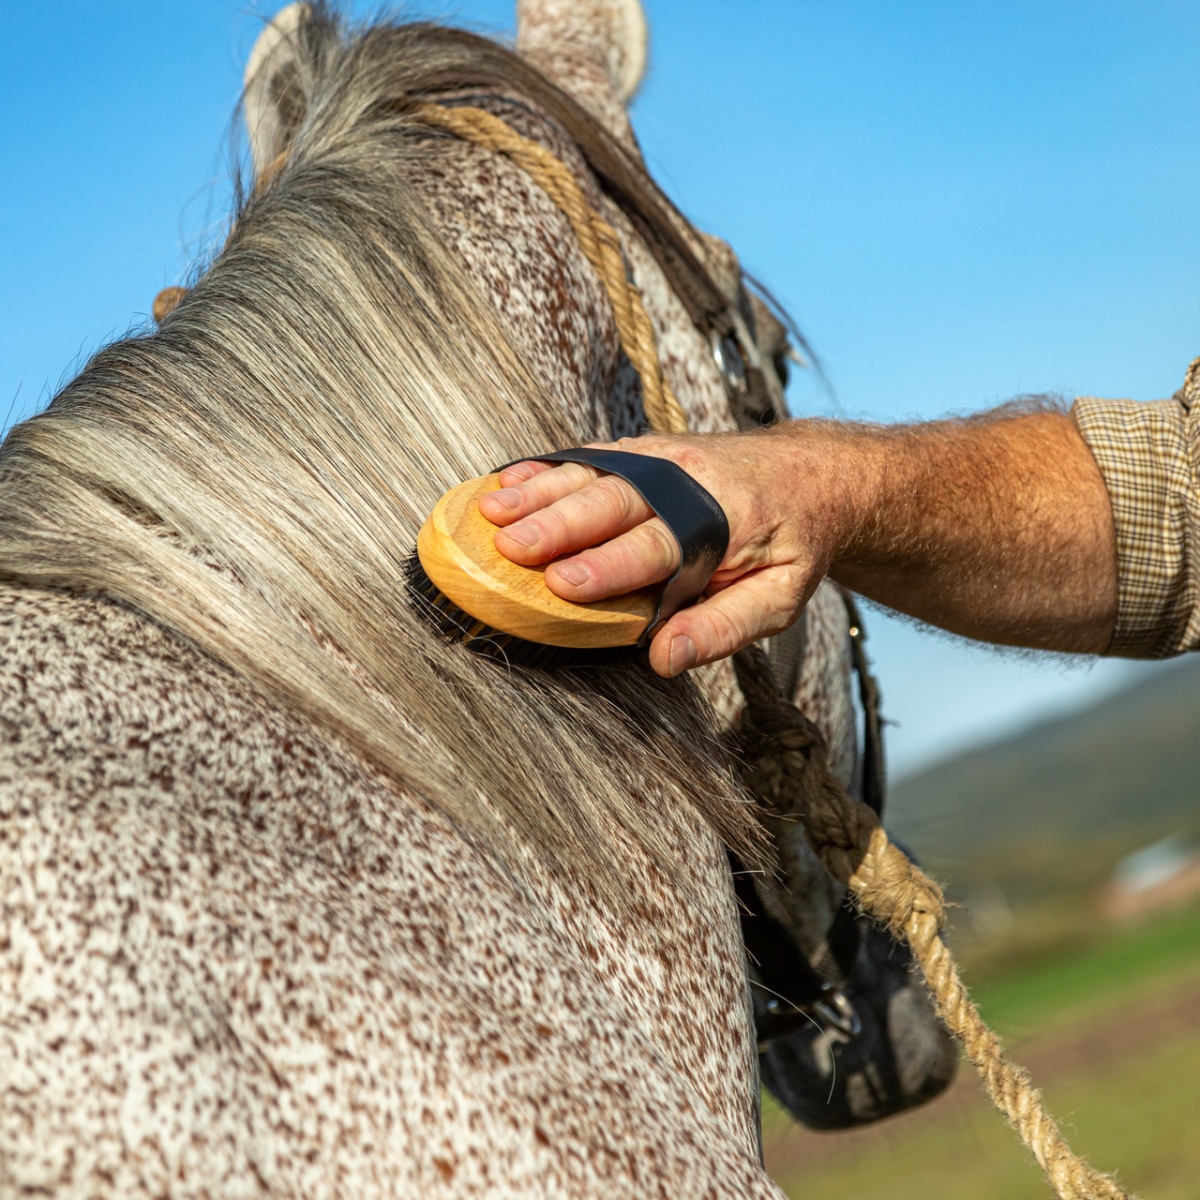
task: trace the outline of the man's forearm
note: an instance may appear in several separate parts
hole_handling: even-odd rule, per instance
[[[1000,413],[980,418],[891,428],[798,423],[792,431],[802,470],[815,470],[842,507],[830,519],[841,524],[830,552],[830,574],[850,588],[909,615],[966,636],[1006,644],[1065,651],[1103,653],[1112,635],[1117,603],[1116,554],[1111,510],[1104,482],[1088,448],[1068,416],[1057,412]],[[812,465],[824,441],[825,467]]]
[[[1003,413],[899,428],[801,420],[754,432],[693,437],[649,436],[620,443],[622,449],[672,459],[701,483],[724,508],[730,525],[730,543],[702,603],[680,610],[660,626],[650,645],[651,666],[665,676],[716,660],[793,622],[826,573],[883,604],[959,634],[995,642],[1053,650],[1103,653],[1112,637],[1117,605],[1116,552],[1109,495],[1090,451],[1069,418],[1057,412]],[[528,566],[547,564],[544,580],[561,597],[586,604],[662,582],[678,568],[678,546],[638,494],[620,480],[577,465],[552,468],[526,462],[504,472],[502,489],[480,499],[480,511],[498,526],[495,545],[505,555]]]

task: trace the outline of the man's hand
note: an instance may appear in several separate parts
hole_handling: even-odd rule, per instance
[[[796,618],[828,567],[819,540],[803,536],[790,520],[793,509],[779,500],[795,487],[795,465],[786,440],[757,434],[705,437],[646,437],[623,440],[611,448],[669,458],[685,469],[711,493],[726,512],[731,532],[729,548],[701,603],[679,611],[662,626],[650,644],[650,664],[660,675],[669,676],[726,656],[757,639],[782,630]],[[545,578],[552,591],[570,601],[590,602],[666,581],[679,566],[679,549],[669,532],[632,487],[620,479],[577,464],[551,465],[526,461],[501,474],[502,490],[480,497],[482,513],[500,528],[495,546],[511,560],[527,565],[550,563]]]

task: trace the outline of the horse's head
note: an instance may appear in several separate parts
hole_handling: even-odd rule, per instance
[[[665,373],[687,409],[691,429],[704,432],[774,419],[784,411],[781,377],[790,349],[785,328],[761,298],[745,287],[736,257],[726,244],[692,229],[646,175],[624,103],[640,79],[645,57],[645,26],[639,5],[624,0],[569,5],[533,2],[518,4],[517,55],[479,38],[428,25],[369,31],[337,65],[345,87],[356,68],[371,62],[373,105],[390,110],[395,134],[400,114],[416,117],[425,98],[455,109],[484,107],[519,135],[531,139],[572,172],[588,204],[618,227],[629,275],[653,316]],[[468,271],[484,309],[498,309],[507,339],[581,435],[617,437],[644,429],[647,421],[636,382],[619,352],[609,301],[547,184],[487,146],[446,145],[444,136],[419,165],[410,159],[406,190],[426,201],[438,239]],[[328,16],[310,4],[292,4],[264,31],[248,62],[244,103],[254,165],[256,194],[270,192],[317,136],[327,83],[312,47],[330,26]]]

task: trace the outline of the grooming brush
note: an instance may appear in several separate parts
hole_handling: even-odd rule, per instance
[[[554,666],[612,656],[612,652],[646,645],[653,630],[667,617],[699,597],[725,554],[729,533],[725,515],[711,495],[671,461],[627,452],[578,448],[532,457],[535,461],[584,463],[627,480],[665,523],[680,547],[681,566],[666,584],[595,602],[575,603],[559,598],[546,586],[543,567],[527,567],[506,559],[493,545],[497,528],[478,511],[478,497],[499,487],[498,471],[451,488],[439,501],[418,535],[416,552],[408,562],[410,596],[424,616],[449,639],[482,653],[531,666]]]

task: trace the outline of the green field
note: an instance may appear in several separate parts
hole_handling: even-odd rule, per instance
[[[1132,930],[1115,930],[1074,955],[996,979],[976,991],[980,1009],[1015,1049],[1018,1062],[1027,1059],[1049,1107],[1073,1145],[1100,1169],[1117,1172],[1123,1183],[1144,1200],[1197,1200],[1200,1190],[1200,974],[1200,908]],[[811,1134],[792,1124],[775,1108],[764,1121],[768,1167],[795,1200],[1038,1200],[1051,1194],[1041,1175],[998,1114],[982,1101],[964,1063],[964,1083],[924,1111],[850,1134]]]
[[[1097,943],[1071,955],[1006,975],[973,989],[973,996],[982,1014],[1006,1039],[1020,1040],[1095,1017],[1113,1009],[1200,976],[1200,906],[1158,918],[1153,923],[1128,929],[1117,928],[1098,938]],[[1200,1032],[1200,1011],[1196,1026]]]
[[[1200,1035],[1175,1043],[1130,1063],[1099,1069],[1071,1085],[1045,1087],[1045,1100],[1060,1121],[1074,1148],[1100,1169],[1116,1171],[1124,1185],[1135,1190],[1145,1200],[1194,1200],[1200,1192],[1200,1142],[1195,1129],[1200,1106]],[[802,1200],[982,1200],[1039,1200],[1051,1194],[1040,1173],[997,1114],[978,1105],[969,1111],[958,1109],[906,1136],[898,1124],[890,1135],[880,1137],[877,1149],[843,1157],[831,1165],[781,1172],[776,1176],[790,1196]],[[803,1147],[789,1146],[789,1158]]]

